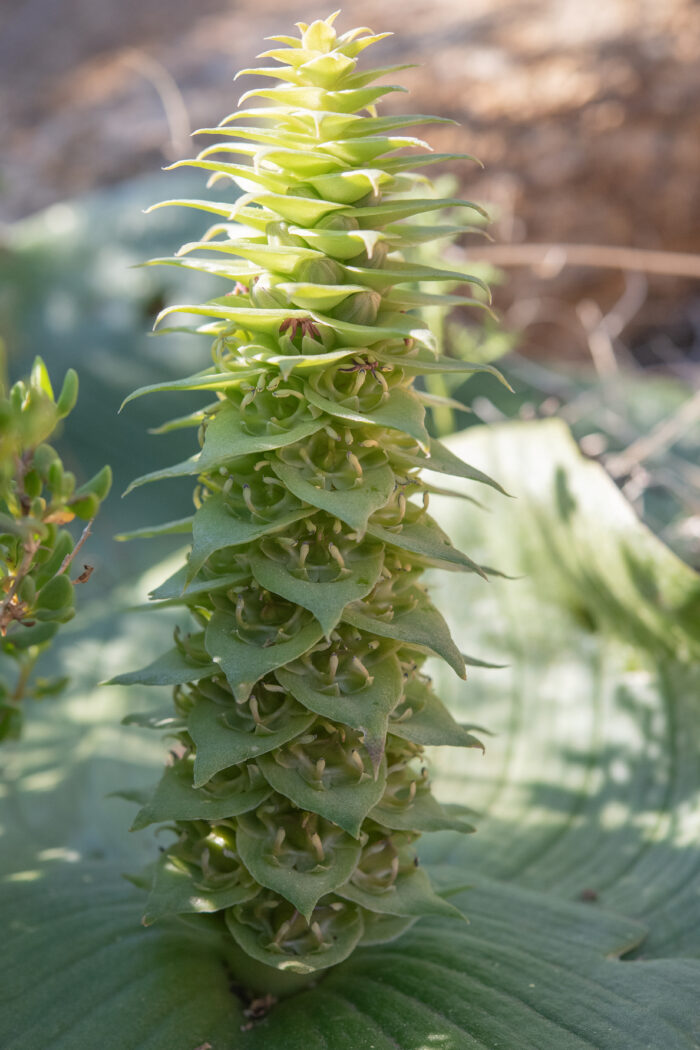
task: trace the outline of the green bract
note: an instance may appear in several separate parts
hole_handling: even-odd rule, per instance
[[[0,680],[0,740],[19,737],[21,729],[21,701],[26,697],[42,698],[61,691],[66,679],[32,679],[32,671],[41,652],[55,635],[60,624],[74,617],[74,585],[87,579],[91,571],[88,566],[71,581],[69,571],[83,540],[76,544],[69,531],[61,527],[77,518],[92,521],[111,484],[111,468],[106,467],[78,489],[73,474],[65,470],[58,454],[47,442],[61,420],[69,414],[78,399],[78,376],[71,368],[66,375],[59,397],[55,398],[48,373],[41,358],[36,357],[29,379],[15,383],[8,391],[4,380],[0,380],[0,648],[3,659]],[[82,536],[89,532],[89,523]]]
[[[181,744],[134,826],[165,822],[177,835],[154,866],[145,923],[169,914],[208,913],[231,940],[231,961],[245,984],[264,988],[278,970],[304,976],[337,964],[358,946],[392,940],[422,915],[460,915],[430,887],[413,850],[418,834],[435,829],[470,830],[461,807],[444,808],[433,798],[422,756],[424,745],[482,746],[446,711],[421,667],[435,653],[465,678],[465,662],[420,581],[426,566],[485,575],[487,571],[454,547],[427,511],[431,487],[421,479],[421,468],[499,486],[429,437],[418,377],[443,370],[495,370],[440,357],[433,335],[413,311],[434,300],[416,288],[418,281],[479,283],[475,278],[406,261],[404,249],[462,227],[432,227],[410,220],[445,206],[481,211],[468,201],[433,198],[425,179],[411,170],[436,158],[400,152],[424,142],[397,132],[438,118],[375,116],[374,102],[395,87],[369,85],[390,70],[355,71],[358,54],[380,37],[363,28],[337,36],[330,19],[300,26],[301,38],[274,37],[281,46],[265,53],[278,67],[244,71],[283,82],[242,96],[270,102],[231,114],[215,132],[225,139],[186,163],[212,172],[212,181],[244,191],[227,202],[167,201],[219,216],[201,240],[164,262],[203,270],[231,280],[231,292],[201,305],[175,305],[162,312],[200,315],[207,320],[191,330],[213,336],[213,367],[187,379],[140,390],[131,397],[159,390],[213,391],[218,400],[169,426],[197,428],[201,450],[184,462],[138,479],[133,485],[186,474],[197,477],[194,518],[139,533],[193,531],[188,564],[154,593],[154,598],[188,607],[197,627],[146,669],[118,677],[115,682],[174,685],[177,718],[167,724]],[[464,302],[461,297],[436,297],[441,305]]]

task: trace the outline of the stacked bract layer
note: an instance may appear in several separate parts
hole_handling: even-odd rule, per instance
[[[423,914],[459,914],[433,891],[413,852],[419,833],[439,829],[469,830],[462,811],[437,804],[421,757],[424,745],[480,746],[470,732],[453,720],[420,668],[433,652],[464,678],[464,660],[420,581],[425,567],[483,573],[483,569],[454,547],[427,511],[431,485],[420,477],[420,469],[496,484],[429,437],[424,420],[428,397],[413,386],[416,377],[446,370],[482,370],[439,355],[432,334],[411,311],[427,304],[471,304],[472,298],[419,293],[417,282],[473,281],[462,274],[405,262],[404,249],[466,227],[432,227],[415,218],[445,207],[475,209],[469,201],[437,199],[414,168],[444,157],[401,152],[429,147],[400,130],[438,118],[375,115],[374,102],[397,87],[370,86],[390,69],[356,72],[357,56],[379,38],[365,28],[337,35],[331,18],[300,27],[301,37],[274,37],[280,47],[265,53],[280,66],[244,71],[284,82],[248,93],[270,103],[231,114],[214,133],[227,137],[186,162],[243,191],[234,202],[166,201],[212,212],[221,218],[197,244],[186,245],[172,262],[234,281],[233,291],[202,305],[169,307],[210,319],[193,330],[213,336],[213,367],[193,377],[146,390],[213,390],[217,401],[168,427],[198,427],[201,449],[192,459],[133,483],[190,474],[197,477],[194,518],[140,534],[193,531],[188,564],[153,593],[155,600],[188,606],[199,630],[176,638],[176,648],[143,670],[116,681],[175,685],[176,718],[166,721],[181,743],[135,827],[166,821],[177,834],[156,865],[145,922],[173,913],[218,912],[239,949],[259,962],[299,974],[324,969],[344,959],[358,945],[390,941]],[[230,162],[228,154],[242,155],[249,163]],[[192,256],[204,248],[215,258]]]

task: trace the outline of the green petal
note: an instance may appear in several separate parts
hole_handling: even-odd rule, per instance
[[[365,613],[365,605],[360,603],[346,608],[343,614],[343,620],[368,633],[390,638],[431,651],[442,657],[460,677],[465,678],[466,674],[462,657],[452,639],[446,623],[441,615],[420,589],[415,587],[416,607],[410,611],[393,614],[385,620]]]
[[[373,892],[350,881],[336,891],[338,895],[356,903],[369,910],[391,915],[417,918],[426,915],[443,915],[464,921],[464,916],[456,907],[437,895],[432,888],[426,872],[420,868],[411,868],[407,871],[400,872],[395,881],[388,889],[378,892]]]
[[[400,530],[394,531],[373,523],[368,526],[369,534],[389,545],[417,555],[445,568],[452,568],[470,571],[486,578],[484,570],[464,553],[454,548],[446,535],[432,518],[424,514],[419,521],[401,525]]]
[[[252,517],[247,520],[237,517],[230,512],[223,497],[215,495],[204,501],[194,516],[192,528],[193,541],[191,553],[188,562],[188,579],[193,579],[211,555],[222,549],[247,544],[265,535],[274,533],[283,529],[294,522],[309,516],[310,512],[308,508],[299,508],[287,511],[269,521],[263,520],[255,521]]]
[[[173,648],[142,669],[136,671],[123,673],[111,679],[107,684],[114,685],[172,685],[183,684],[212,676],[218,672],[218,667],[214,664],[202,664],[188,660],[178,648]]]
[[[132,825],[132,830],[139,830],[151,824],[165,821],[220,820],[244,813],[259,806],[270,794],[270,788],[253,767],[251,776],[246,775],[248,767],[243,767],[240,776],[233,781],[229,790],[220,794],[211,794],[202,788],[196,789],[193,783],[193,765],[191,760],[180,760],[166,768],[150,800],[138,813]]]
[[[194,787],[200,787],[220,771],[253,759],[262,754],[281,746],[305,731],[315,719],[314,715],[299,705],[286,713],[284,722],[276,731],[257,726],[254,732],[245,732],[237,730],[226,721],[226,709],[218,704],[198,698],[188,716],[187,729],[196,747],[193,775]]]
[[[205,633],[205,645],[212,659],[224,672],[237,700],[247,699],[255,682],[269,672],[297,658],[322,638],[323,630],[316,622],[308,624],[290,639],[268,646],[257,646],[236,636],[237,620],[228,613],[217,612],[212,616]]]
[[[371,678],[362,688],[353,692],[343,692],[339,689],[326,693],[313,688],[308,682],[303,672],[299,673],[289,668],[281,668],[276,671],[276,677],[280,684],[308,709],[323,717],[358,730],[363,734],[364,744],[376,769],[383,755],[390,714],[396,707],[402,696],[404,682],[400,665],[395,656],[391,655],[370,664],[368,668]]]
[[[278,893],[291,903],[309,922],[313,910],[320,898],[335,890],[346,881],[355,868],[361,852],[361,844],[347,835],[336,839],[331,849],[326,851],[325,858],[308,871],[295,866],[288,866],[279,862],[271,849],[273,836],[269,836],[264,825],[252,816],[239,822],[236,837],[236,846],[241,858],[250,872],[261,885]]]
[[[393,454],[396,459],[408,466],[417,467],[454,477],[459,477],[485,484],[503,494],[509,495],[501,485],[488,475],[463,461],[438,441],[434,439],[430,442],[430,456],[424,458],[406,453],[402,450]]]
[[[305,395],[309,402],[327,414],[351,421],[368,423],[398,430],[414,438],[422,445],[427,448],[429,444],[429,436],[424,424],[425,411],[417,395],[411,390],[401,387],[394,387],[382,405],[371,413],[363,414],[352,410],[319,394],[308,382],[305,386]]]
[[[434,693],[427,682],[416,679],[408,683],[404,700],[389,723],[389,731],[396,736],[423,746],[447,746],[477,748],[484,750],[483,745],[467,728],[457,722]],[[410,709],[410,716],[405,715]]]
[[[195,881],[190,873],[174,863],[167,855],[163,855],[156,863],[153,878],[153,882],[142,921],[145,926],[149,926],[156,921],[167,916],[192,913],[197,914],[212,913],[253,898],[259,892],[259,888],[253,880],[233,883],[225,888],[213,889]]]
[[[318,582],[297,578],[282,565],[274,562],[261,554],[249,553],[249,564],[254,577],[262,587],[311,611],[327,636],[338,623],[346,606],[351,602],[367,595],[378,581],[383,565],[383,550],[375,548],[372,552],[359,550],[357,558],[346,561],[347,575],[335,582]]]
[[[238,920],[235,909],[230,909],[225,913],[226,925],[237,943],[248,956],[270,967],[276,968],[288,973],[307,974],[336,965],[348,956],[357,945],[362,935],[364,927],[361,913],[359,908],[348,914],[347,920],[342,927],[334,926],[335,938],[331,944],[322,950],[292,956],[284,955],[273,945],[265,944],[257,933],[248,925]]]
[[[278,460],[271,460],[271,466],[275,473],[294,495],[309,504],[325,511],[356,529],[362,532],[366,529],[368,520],[371,515],[386,504],[394,490],[394,473],[387,464],[363,470],[362,478],[355,487],[342,490],[334,490],[314,486],[302,477],[295,468]]]
[[[386,777],[386,763],[383,758],[375,778],[370,768],[356,780],[349,779],[326,788],[318,788],[305,779],[296,768],[286,767],[282,763],[284,751],[262,756],[258,762],[259,768],[272,788],[301,808],[316,813],[342,828],[355,838],[360,836],[363,821],[383,795]]]

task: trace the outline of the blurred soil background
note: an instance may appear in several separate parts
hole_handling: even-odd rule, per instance
[[[697,429],[700,412],[700,168],[700,4],[694,0],[611,0],[591,5],[579,0],[383,0],[351,0],[338,19],[341,30],[360,23],[395,34],[373,49],[374,64],[419,63],[397,77],[410,93],[389,95],[382,110],[431,113],[454,118],[462,126],[425,129],[436,151],[466,150],[482,159],[484,172],[464,162],[447,165],[464,195],[487,205],[494,217],[491,245],[475,239],[449,249],[500,268],[494,300],[518,351],[514,374],[530,392],[516,403],[521,415],[561,413],[572,426],[595,416],[577,435],[588,453],[603,459],[634,502],[659,483],[683,512],[686,539],[675,544],[692,561],[700,553],[700,469],[687,449],[700,447]],[[0,220],[7,229],[42,208],[151,173],[175,159],[192,155],[191,129],[217,123],[255,81],[230,82],[235,69],[255,64],[264,37],[289,31],[295,20],[327,16],[330,5],[271,0],[3,0],[0,4],[0,179]],[[655,411],[629,406],[626,396],[640,374],[658,376],[666,386]],[[477,419],[492,420],[513,410],[479,396]],[[175,193],[163,175],[151,199]],[[101,234],[99,207],[90,214],[92,239]]]
[[[696,0],[611,0],[592,6],[579,0],[466,0],[352,2],[342,12],[340,25],[364,24],[395,34],[372,51],[379,63],[420,63],[399,77],[411,94],[390,96],[384,108],[447,115],[464,126],[430,130],[431,143],[437,151],[468,150],[485,162],[485,173],[476,175],[465,165],[452,165],[464,187],[477,200],[486,201],[498,218],[493,233],[497,243],[579,243],[691,252],[700,250],[700,9]],[[0,217],[9,221],[64,198],[141,173],[190,153],[189,132],[232,110],[243,88],[230,82],[234,71],[252,63],[266,35],[290,30],[294,19],[326,16],[328,5],[272,0],[5,0],[0,7],[0,77],[3,153]],[[619,271],[575,267],[551,282],[564,257],[552,251],[534,275],[520,273],[499,305],[519,301],[513,321],[537,330],[531,338],[554,353],[575,353],[585,339],[586,319],[571,326],[547,300],[562,296],[573,303],[592,296],[604,311],[619,299],[626,285]],[[657,327],[697,351],[698,283],[656,276],[632,320],[632,338]],[[495,257],[506,264],[518,254],[501,251]]]

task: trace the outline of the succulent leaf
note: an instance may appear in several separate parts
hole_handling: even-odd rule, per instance
[[[8,387],[5,371],[4,348],[0,342],[0,596],[0,654],[3,658],[0,676],[0,741],[20,737],[23,701],[55,695],[67,684],[67,679],[44,680],[34,675],[35,665],[43,649],[51,642],[60,625],[75,616],[75,588],[89,579],[93,569],[86,565],[72,580],[73,562],[90,532],[90,525],[111,486],[111,470],[107,466],[76,490],[74,475],[65,469],[56,450],[47,442],[62,420],[72,411],[78,397],[78,375],[69,368],[56,398],[45,362],[37,355],[28,378]],[[65,526],[78,519],[89,522],[77,542]]]
[[[498,372],[491,366],[444,358],[419,312],[424,306],[487,308],[482,281],[458,271],[421,265],[409,259],[411,246],[473,228],[459,222],[424,224],[416,217],[450,208],[453,216],[486,213],[469,199],[430,197],[429,183],[412,169],[457,156],[440,154],[404,129],[442,121],[432,117],[376,116],[375,104],[397,86],[375,86],[376,79],[405,67],[357,70],[358,55],[383,36],[362,28],[338,35],[332,17],[299,26],[300,37],[280,36],[262,58],[278,64],[242,71],[279,81],[244,93],[239,110],[203,132],[220,138],[188,163],[243,192],[227,201],[169,200],[152,207],[181,206],[211,213],[217,220],[201,238],[155,264],[183,266],[231,279],[234,289],[210,302],[168,306],[157,319],[184,313],[207,319],[185,330],[213,336],[212,367],[188,378],[142,388],[130,397],[177,390],[214,391],[217,401],[158,429],[197,428],[200,449],[184,462],[135,480],[134,485],[187,474],[198,478],[194,517],[130,535],[193,531],[188,563],[152,593],[160,603],[186,605],[198,628],[144,670],[119,676],[116,683],[173,684],[176,718],[155,721],[178,739],[174,760],[134,825],[166,822],[176,838],[152,869],[146,923],[168,914],[215,913],[234,967],[245,984],[245,958],[270,969],[309,976],[344,959],[358,945],[391,941],[421,915],[456,915],[418,867],[411,844],[421,832],[440,829],[471,831],[464,809],[443,807],[432,797],[423,746],[483,747],[470,728],[455,723],[420,668],[435,653],[464,678],[465,662],[420,581],[427,566],[487,575],[487,571],[454,547],[427,511],[431,490],[422,469],[502,488],[429,437],[425,417],[432,400],[414,384],[434,372]],[[419,292],[422,282],[471,287],[469,294]]]

